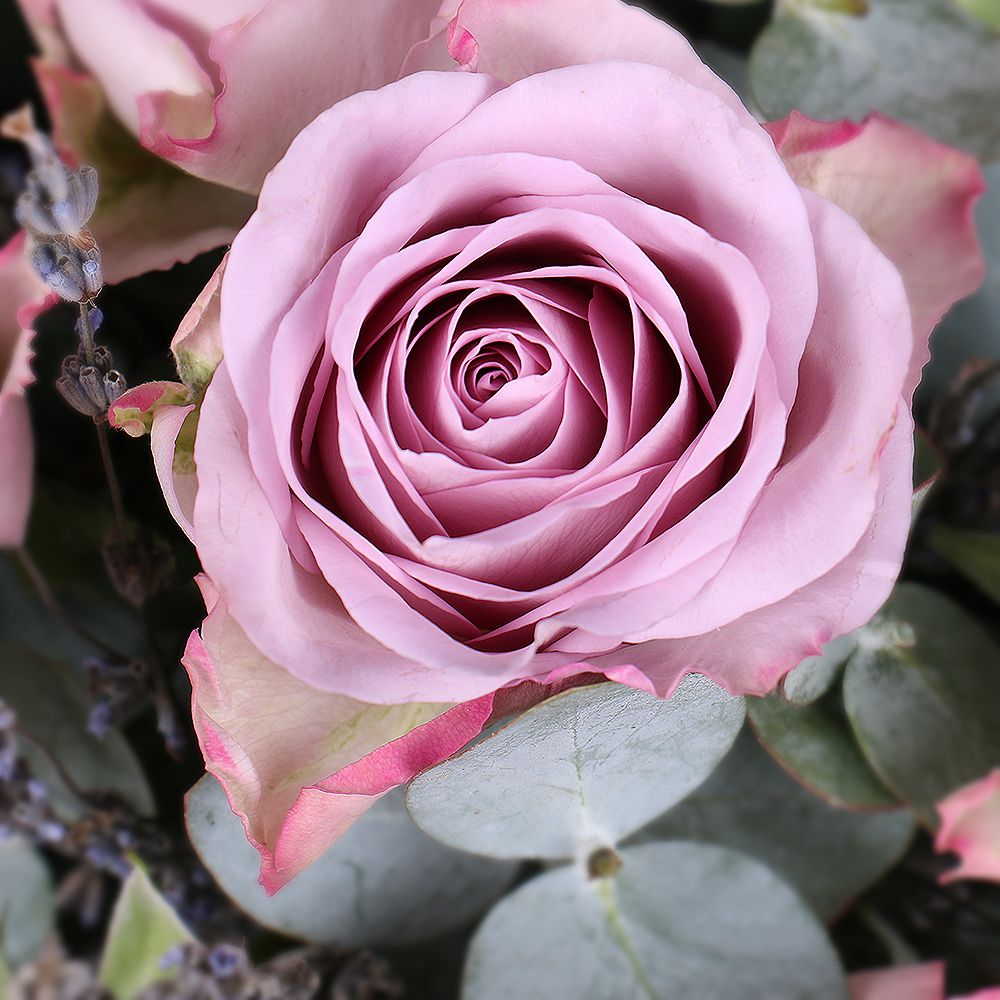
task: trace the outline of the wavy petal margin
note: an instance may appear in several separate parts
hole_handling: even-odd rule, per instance
[[[934,327],[953,304],[976,290],[984,278],[985,265],[973,218],[974,204],[986,187],[980,166],[973,157],[929,138],[921,132],[879,115],[868,116],[862,123],[815,121],[795,111],[787,119],[765,125],[794,180],[850,213],[901,273],[910,303],[914,327],[914,349],[906,388],[907,398],[919,382],[921,370],[929,358],[928,339]]]

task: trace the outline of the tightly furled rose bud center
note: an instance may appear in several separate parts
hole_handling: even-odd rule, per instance
[[[740,450],[751,427],[751,385],[732,385],[742,345],[762,339],[764,314],[746,261],[681,218],[600,190],[587,200],[561,190],[581,183],[579,170],[550,162],[544,208],[502,190],[494,219],[409,242],[365,280],[364,310],[348,368],[322,350],[298,407],[292,440],[300,440],[305,484],[322,519],[341,521],[418,582],[431,617],[447,633],[485,649],[513,649],[530,640],[534,616],[567,581],[583,581],[658,537],[724,484],[735,468],[722,453],[700,462],[682,462],[726,396],[735,412],[719,448]],[[467,181],[481,190],[496,180],[488,162]],[[364,259],[364,233],[352,252]],[[418,191],[433,183],[433,177],[414,182]],[[397,198],[416,198],[404,188]]]

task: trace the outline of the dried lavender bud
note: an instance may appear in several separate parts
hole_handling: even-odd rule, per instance
[[[83,962],[69,960],[54,939],[50,939],[41,955],[32,962],[21,966],[11,980],[8,987],[8,1000],[113,1000],[112,995],[96,981],[93,970]]]
[[[60,240],[43,238],[30,234],[26,242],[26,251],[29,262],[40,279],[67,301],[81,302],[93,296],[88,290],[88,281],[83,268],[84,261],[79,254],[73,251],[68,244]]]
[[[104,345],[95,345],[93,356],[93,364],[102,375],[106,375],[112,370],[114,366],[112,353],[108,347]],[[86,360],[85,354],[81,364]],[[81,344],[81,352],[83,348]]]
[[[231,978],[245,969],[247,962],[245,953],[240,949],[226,945],[220,945],[211,949],[207,956],[207,964],[212,975],[216,978],[222,980]]]
[[[337,975],[334,981],[331,992],[331,1000],[393,1000],[403,995],[404,988],[402,983],[395,974],[390,964],[383,958],[370,952],[361,952],[348,961]]]
[[[97,417],[106,411],[106,407],[98,407],[84,390],[77,379],[63,374],[56,381],[56,389],[67,403],[78,412],[86,416]]]
[[[81,367],[78,383],[99,413],[106,409],[108,404],[104,391],[103,377],[96,367],[88,365]]]
[[[105,374],[103,383],[104,393],[109,406],[116,400],[125,393],[128,387],[127,382],[123,375],[116,370],[112,370]]]

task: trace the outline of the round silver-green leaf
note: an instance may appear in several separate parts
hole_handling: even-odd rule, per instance
[[[614,877],[587,880],[578,866],[564,866],[533,879],[500,902],[483,922],[471,943],[465,973],[462,1000],[538,1000],[569,996],[577,1000],[670,1000],[693,997],[703,1000],[745,1000],[752,996],[774,1000],[846,1000],[847,988],[838,958],[822,927],[794,891],[762,864],[733,851],[705,844],[665,843],[632,847],[621,852],[622,867]]]
[[[34,958],[52,929],[55,911],[55,904],[51,878],[47,866],[34,847],[19,837],[0,841],[0,958],[12,967]]]
[[[407,816],[399,792],[384,797],[349,829],[338,842],[311,867],[271,897],[258,884],[259,858],[214,776],[205,775],[188,794],[186,804],[188,833],[200,857],[222,888],[238,906],[264,926],[302,940],[345,947],[403,945],[426,940],[473,920],[509,886],[518,866],[454,851],[420,831]]]
[[[936,825],[936,804],[954,789],[984,775],[1000,761],[1000,647],[987,630],[959,605],[930,589],[913,584],[901,584],[872,624],[870,636],[849,661],[844,682],[844,700],[849,719],[866,757],[888,787],[918,811],[927,824]]]
[[[671,697],[664,700],[619,684],[602,684],[574,689],[547,700],[448,761],[415,778],[407,792],[407,809],[421,828],[453,847],[501,858],[568,858],[596,844],[615,844],[638,829],[703,782],[729,750],[743,723],[743,699],[733,698],[704,677],[688,677]]]
[[[869,813],[835,808],[806,790],[786,774],[759,745],[747,728],[727,757],[708,780],[684,800],[635,836],[640,841],[679,839],[716,844],[740,851],[766,864],[796,888],[821,919],[828,922],[842,912],[847,905],[901,858],[912,838],[916,823],[908,810]]]

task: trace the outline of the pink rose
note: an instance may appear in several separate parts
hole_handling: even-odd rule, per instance
[[[265,174],[283,154],[293,136],[318,113],[349,94],[385,85],[400,76],[412,49],[414,66],[444,61],[444,46],[422,46],[443,30],[445,22],[436,20],[442,0],[195,0],[19,0],[47,51],[65,49],[100,82],[114,115],[149,149],[200,178],[256,194]]]
[[[944,876],[947,881],[965,878],[982,879],[1000,882],[1000,767],[984,777],[955,791],[937,806],[941,821],[935,844],[938,851],[955,853],[960,859],[960,864]]]
[[[854,974],[848,978],[851,1000],[945,1000],[945,968],[943,962],[932,962],[924,964],[898,967]],[[953,1000],[1000,1000],[1000,989],[989,988],[966,996],[953,998]]]
[[[689,671],[707,674],[732,691],[763,693],[822,642],[860,626],[879,608],[895,581],[910,520],[912,443],[909,404],[933,319],[982,277],[970,208],[983,183],[974,161],[889,122],[828,125],[794,119],[770,137],[674,31],[634,9],[588,0],[609,15],[601,22],[569,16],[579,3],[465,1],[447,30],[453,56],[478,74],[424,73],[340,102],[304,130],[265,182],[256,214],[235,240],[228,262],[184,323],[173,347],[186,385],[141,387],[119,401],[113,418],[135,433],[151,424],[153,452],[170,507],[197,546],[207,577],[209,617],[184,658],[195,685],[195,719],[208,767],[220,777],[262,855],[264,883],[274,889],[318,855],[373,798],[466,743],[494,713],[493,699],[529,684],[534,695],[600,675],[669,694]],[[905,291],[936,266],[934,292],[912,312]],[[317,733],[349,732],[348,744],[318,750]],[[845,183],[855,156],[872,187]],[[948,259],[927,256],[940,238],[949,239]],[[808,124],[809,142],[790,141]]]
[[[19,235],[0,250],[0,466],[4,470],[0,476],[0,548],[17,547],[23,542],[31,496],[34,456],[27,402],[24,397],[24,389],[31,382],[29,337],[34,308],[32,304],[45,296],[46,290],[29,266],[22,251],[23,237]]]

